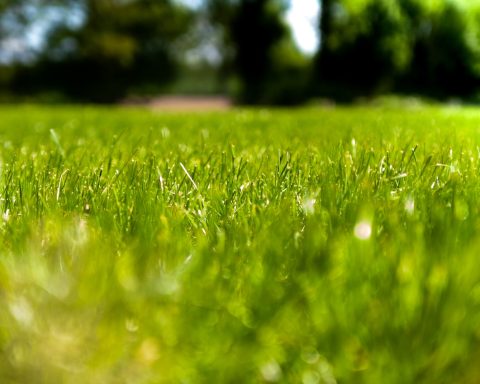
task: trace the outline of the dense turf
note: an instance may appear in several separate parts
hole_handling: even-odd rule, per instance
[[[0,107],[0,232],[0,383],[233,383],[242,382],[329,383],[478,383],[480,379],[480,179],[480,111],[472,109],[438,108],[403,109],[365,108],[276,111],[234,111],[215,114],[163,114],[140,110],[81,108]]]

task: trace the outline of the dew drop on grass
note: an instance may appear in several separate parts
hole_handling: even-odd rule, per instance
[[[409,196],[405,202],[404,208],[408,215],[413,215],[415,210],[415,202],[413,198]]]
[[[268,382],[278,382],[282,377],[282,373],[281,368],[279,365],[276,361],[272,359],[260,367],[261,374],[264,380]]]
[[[316,198],[308,197],[302,201],[302,209],[306,215],[313,215],[315,211]]]
[[[34,314],[30,304],[25,298],[21,297],[13,301],[9,304],[9,308],[10,312],[15,319],[21,324],[27,327],[31,326],[34,318]]]
[[[357,223],[354,228],[354,233],[355,237],[361,240],[366,240],[370,239],[372,232],[372,227],[370,222],[366,220],[362,220]]]
[[[357,148],[357,144],[355,138],[352,138],[351,143],[352,148],[352,152],[353,158],[356,158]]]

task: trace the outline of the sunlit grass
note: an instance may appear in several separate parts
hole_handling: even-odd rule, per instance
[[[0,107],[0,382],[133,383],[263,382],[310,383],[479,383],[480,327],[480,201],[480,112],[472,108],[357,108],[231,111],[212,114],[165,114],[133,109]]]

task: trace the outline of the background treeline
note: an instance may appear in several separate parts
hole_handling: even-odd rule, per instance
[[[28,98],[56,97],[72,100],[95,102],[113,102],[131,95],[150,95],[168,92],[227,93],[241,104],[297,104],[312,98],[324,97],[344,101],[387,93],[419,94],[439,98],[475,98],[480,84],[480,7],[472,3],[449,0],[320,0],[322,10],[319,17],[318,30],[321,42],[317,54],[308,58],[296,48],[284,16],[289,2],[284,0],[206,0],[194,9],[169,0],[0,0],[0,97],[6,100]],[[28,39],[33,27],[41,30],[46,37],[35,51],[18,49]]]

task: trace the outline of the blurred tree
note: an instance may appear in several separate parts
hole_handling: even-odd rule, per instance
[[[5,57],[8,57],[8,61],[15,62],[23,62],[32,61],[38,57],[39,51],[36,51],[43,47],[42,41],[42,35],[45,30],[52,26],[59,24],[68,24],[71,19],[71,14],[78,10],[80,2],[72,0],[0,0],[0,46],[4,46],[3,52]]]
[[[437,8],[429,11],[416,0],[402,0],[401,5],[410,22],[412,41],[412,59],[408,70],[399,83],[399,90],[422,92],[436,97],[459,96],[468,96],[474,93],[480,84],[479,82],[480,76],[479,69],[480,59],[478,50],[475,45],[479,44],[479,36],[474,30],[480,26],[480,17],[474,20],[477,25],[472,25],[469,21],[467,13],[452,2],[444,2]]]
[[[275,65],[272,52],[273,48],[286,34],[286,28],[281,19],[281,9],[270,1],[266,0],[244,0],[239,3],[238,9],[230,23],[230,36],[235,43],[234,70],[242,80],[242,102],[252,103],[262,99],[262,93],[265,86],[265,82]]]
[[[283,13],[288,5],[285,1],[277,0],[208,0],[208,9],[211,21],[221,29],[222,41],[220,50],[223,61],[223,68],[224,74],[232,74],[236,77],[237,81],[235,94],[238,102],[246,104],[289,104],[297,102],[305,96],[302,79],[306,79],[306,64],[304,59],[294,47],[288,27],[283,18]]]
[[[48,35],[47,46],[40,59],[34,66],[20,71],[15,90],[27,92],[34,86],[41,88],[47,86],[61,91],[74,98],[99,102],[109,102],[121,98],[132,88],[146,84],[150,87],[160,87],[172,81],[175,75],[176,61],[175,45],[179,38],[188,30],[192,15],[190,11],[169,0],[84,0],[81,4],[84,21],[79,28],[65,23],[54,26]],[[72,0],[52,0],[51,4],[62,5],[67,11],[72,5]]]
[[[323,0],[320,19],[321,47],[315,58],[315,78],[314,85],[316,94],[347,100],[356,96],[373,95],[377,93],[398,91],[412,93],[422,93],[437,97],[452,95],[467,96],[473,93],[479,84],[479,48],[479,34],[474,32],[480,26],[480,17],[476,22],[476,26],[468,22],[467,9],[470,13],[479,12],[472,7],[462,9],[453,2],[445,0],[430,4],[420,0],[399,0],[395,2],[383,0],[348,1],[346,0]]]
[[[480,15],[478,7],[466,6],[462,8],[450,0],[426,1],[420,0],[321,0],[322,8],[320,19],[321,46],[312,64],[296,49],[283,16],[289,0],[204,0],[202,11],[194,17],[193,11],[180,5],[176,0],[0,0],[0,86],[21,94],[48,91],[57,91],[77,99],[99,102],[115,101],[132,91],[157,92],[174,80],[187,45],[201,57],[207,48],[217,53],[216,63],[206,61],[208,70],[220,64],[223,84],[233,84],[234,94],[238,102],[249,104],[295,104],[309,96],[305,89],[312,87],[314,94],[348,100],[360,96],[396,91],[443,97],[451,95],[469,96],[478,89],[480,78]],[[39,23],[48,29],[47,41],[36,52],[24,44],[28,28]],[[73,15],[78,19],[71,23]]]
[[[316,86],[320,87],[320,92],[325,92],[335,97],[346,98],[358,95],[368,95],[388,90],[393,87],[395,78],[407,68],[410,58],[408,31],[406,27],[406,21],[399,7],[397,2],[382,0],[369,1],[362,7],[349,7],[347,2],[338,0],[324,0],[320,18],[321,48],[315,59]]]

